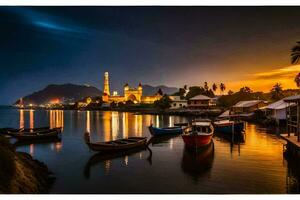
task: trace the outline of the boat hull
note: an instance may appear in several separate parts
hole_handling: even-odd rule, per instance
[[[232,134],[232,124],[227,124],[217,125],[215,124],[214,126],[215,132],[225,133],[228,134]],[[236,122],[238,123],[234,123],[234,133],[242,133],[240,132],[244,131],[244,123],[242,122]]]
[[[115,145],[104,142],[92,143],[88,143],[86,142],[90,149],[94,151],[107,152],[112,152],[123,151],[136,148],[145,147],[147,144],[147,138],[141,138],[134,142],[126,144]],[[138,137],[131,137],[127,139],[131,139],[136,138]],[[113,140],[112,142],[114,142]]]
[[[189,135],[182,135],[182,137],[186,147],[189,148],[199,148],[207,145],[210,144],[213,136],[212,132],[211,134],[207,134]]]
[[[183,133],[183,129],[181,127],[165,128],[159,128],[151,126],[149,126],[149,130],[151,134],[151,135],[155,136],[172,135],[181,134]]]

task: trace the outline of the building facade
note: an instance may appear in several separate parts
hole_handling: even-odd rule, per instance
[[[105,72],[104,77],[103,91],[103,95],[102,97],[103,101],[107,103],[111,103],[113,102],[117,103],[121,102],[124,103],[128,101],[132,101],[134,103],[154,103],[154,101],[158,100],[162,97],[161,95],[157,93],[153,95],[149,96],[143,96],[143,90],[142,85],[140,82],[137,88],[130,87],[128,83],[125,84],[123,88],[123,94],[125,95],[115,95],[118,93],[114,92],[113,95],[110,95],[109,82],[109,77],[108,72]]]
[[[194,97],[189,99],[188,104],[188,108],[193,109],[206,109],[216,106],[216,105],[213,100],[213,99],[207,96],[203,95],[198,95]]]

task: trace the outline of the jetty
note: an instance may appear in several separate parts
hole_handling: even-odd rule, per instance
[[[281,137],[285,140],[287,141],[287,146],[288,150],[293,152],[299,155],[300,151],[300,95],[294,95],[296,96],[291,96],[284,99],[284,101],[289,104],[286,108],[286,116],[287,134],[282,134]]]

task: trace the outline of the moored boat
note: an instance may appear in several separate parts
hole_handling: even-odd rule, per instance
[[[225,133],[227,134],[238,133],[242,133],[240,132],[244,131],[244,122],[242,121],[235,121],[227,119],[223,120],[219,120],[214,122],[214,126],[215,132]]]
[[[195,121],[191,123],[191,125],[186,129],[185,129],[184,133],[182,136],[184,142],[187,148],[196,148],[202,147],[209,144],[212,140],[214,129],[211,122],[209,121]]]
[[[175,134],[181,134],[183,133],[183,129],[180,127],[174,126],[176,127],[167,127],[163,128],[153,127],[152,123],[149,127],[148,127],[151,134],[151,135],[155,136],[159,136]]]
[[[113,141],[102,142],[98,142],[92,143],[90,140],[90,133],[86,132],[84,135],[84,138],[85,142],[91,150],[97,151],[108,152],[122,151],[130,149],[142,147],[147,145],[147,138],[145,137],[130,137],[122,139],[113,140]]]
[[[61,131],[61,129],[59,128],[54,128],[52,129],[39,131],[29,132],[8,132],[8,136],[9,135],[19,140],[39,140],[43,139],[58,138],[59,134]]]

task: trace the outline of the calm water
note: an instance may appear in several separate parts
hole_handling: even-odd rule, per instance
[[[184,122],[188,120],[184,117],[140,115],[134,115],[130,113],[91,111],[21,111],[10,109],[0,109],[0,127],[16,127],[63,126],[62,141],[39,144],[30,144],[19,146],[17,150],[28,152],[35,158],[45,162],[57,178],[51,190],[52,193],[280,193],[297,192],[299,188],[297,176],[292,175],[296,173],[292,167],[293,163],[287,162],[283,156],[283,141],[273,134],[264,129],[252,124],[247,124],[245,136],[233,144],[222,135],[214,135],[214,143],[196,154],[185,150],[181,136],[156,140],[150,145],[151,153],[148,149],[128,152],[120,155],[116,154],[103,156],[89,150],[83,140],[83,134],[87,131],[91,132],[92,140],[110,140],[130,136],[150,136],[147,127],[151,121],[157,126],[168,126],[178,122]]]

